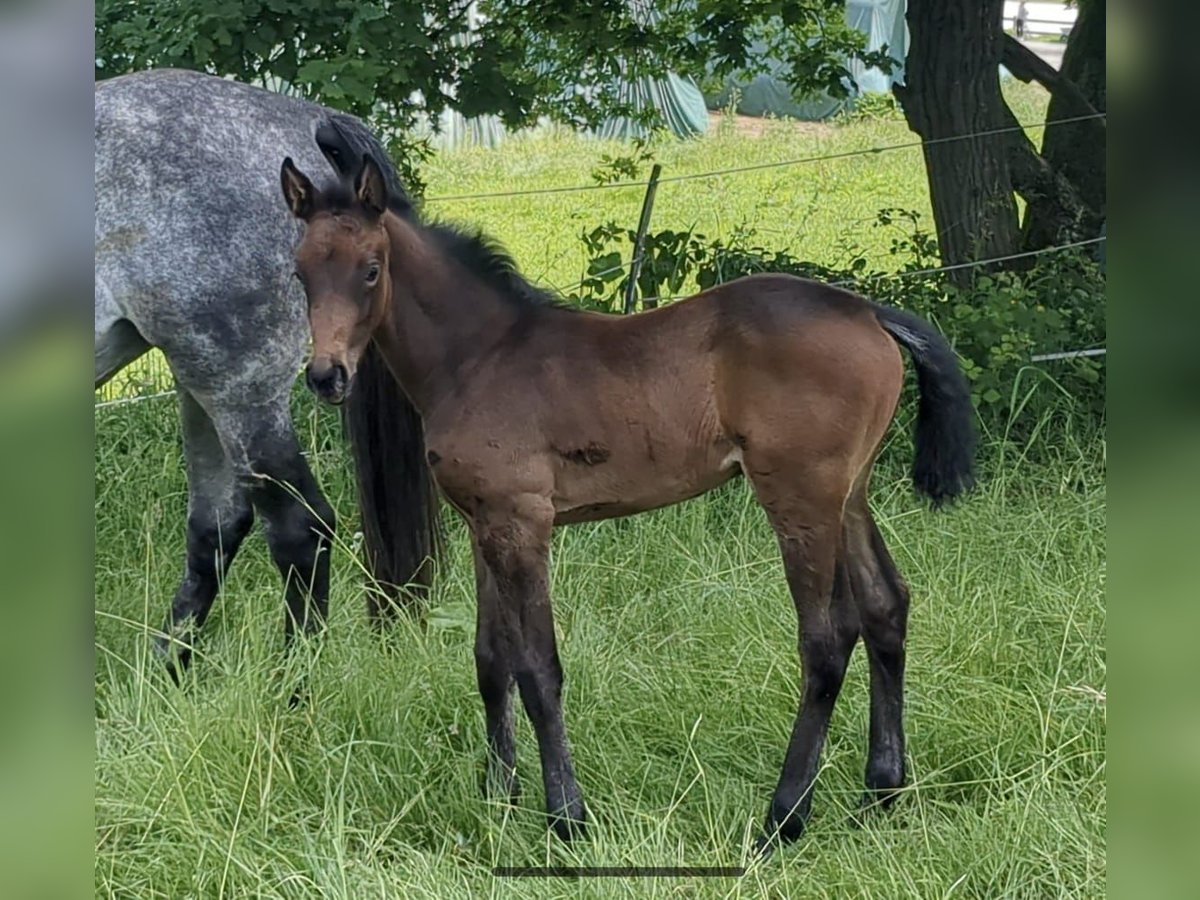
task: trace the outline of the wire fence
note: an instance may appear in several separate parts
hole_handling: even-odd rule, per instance
[[[1090,120],[1106,119],[1106,112],[1012,126],[926,140],[917,140],[853,150],[657,178],[657,184],[691,181],[762,170],[787,167],[975,139]],[[651,181],[626,181],[520,190],[486,192],[425,198],[425,203],[449,202],[482,199],[555,194],[640,187],[645,189]],[[1106,235],[1045,248],[944,266],[893,273],[890,277],[903,278],[932,275],[996,264],[1105,243]],[[107,392],[97,392],[101,398],[94,404],[97,410],[174,396],[174,389],[114,397],[111,385]],[[629,260],[594,273],[568,286],[555,288],[557,293],[567,295],[595,279],[628,269],[644,259],[644,255],[636,252]],[[1043,362],[1106,354],[1106,348],[1086,349],[1049,352],[1033,356],[1031,362]],[[643,302],[663,303],[681,299],[689,295],[646,297]],[[169,370],[164,364],[154,381],[159,384],[171,381]],[[831,283],[843,287],[853,286],[852,280]]]
[[[928,276],[966,269],[986,266],[1096,245],[1106,242],[1106,235],[1040,249],[945,266],[892,273],[886,277],[900,279],[918,276]],[[1102,355],[1106,355],[1106,348],[1090,348],[1086,349],[1050,352],[1031,356],[1031,362],[1044,362]],[[95,409],[105,409],[148,400],[165,398],[174,395],[175,390],[165,390],[141,395],[104,399],[95,403]],[[556,290],[563,295],[575,290],[594,278],[628,269],[634,263],[633,259],[619,265],[610,267],[593,274],[578,283]],[[673,295],[675,296],[647,297],[642,300],[663,303],[684,299],[690,295]],[[853,287],[854,281],[837,281],[829,284],[840,287]]]
[[[159,391],[153,393],[106,399],[98,401],[94,405],[97,410],[122,406],[150,400],[159,399],[174,396],[176,391],[172,388],[171,390]]]
[[[854,150],[746,165],[695,173],[687,173],[659,178],[659,184],[714,178],[727,175],[884,153],[892,151],[944,144],[1091,120],[1106,119],[1106,112],[1088,114],[1035,123],[1031,123],[925,140],[917,140]],[[425,204],[484,199],[555,194],[640,187],[644,189],[649,181],[625,181],[554,187],[435,196],[424,198]]]

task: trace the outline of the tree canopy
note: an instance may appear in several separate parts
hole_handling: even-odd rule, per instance
[[[578,124],[593,124],[614,113],[629,113],[618,94],[620,80],[670,70],[698,77],[756,70],[761,60],[751,58],[751,41],[766,40],[772,55],[787,62],[786,76],[799,92],[822,90],[845,95],[848,56],[861,53],[865,36],[845,23],[843,0],[478,0],[200,0],[96,0],[96,77],[100,78],[154,66],[191,68],[255,83],[284,82],[302,94],[396,128],[407,127],[421,111],[434,116],[450,106],[469,116],[497,113],[510,127],[527,124],[542,116]],[[883,53],[870,58],[886,65]]]

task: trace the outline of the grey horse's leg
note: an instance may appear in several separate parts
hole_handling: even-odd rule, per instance
[[[210,417],[190,393],[183,387],[178,390],[189,491],[187,526],[187,545],[185,574],[174,597],[157,647],[167,658],[168,670],[175,680],[190,661],[195,635],[209,614],[221,581],[252,524],[254,516],[249,493],[238,479]]]
[[[300,450],[285,395],[273,403],[248,409],[223,410],[218,417],[225,444],[262,522],[272,557],[284,580],[286,605],[285,636],[289,646],[297,629],[308,634],[321,630],[328,611],[329,582],[329,554],[336,518]]]
[[[297,629],[310,634],[320,630],[327,615],[329,586],[329,549],[335,524],[334,514],[300,451],[285,399],[264,406],[251,408],[210,406],[210,415],[181,387],[189,478],[188,568],[164,629],[171,638],[160,643],[169,653],[170,672],[174,675],[189,662],[191,641],[209,613],[219,583],[258,511],[272,556],[285,582],[285,640],[290,645]]]
[[[146,341],[133,324],[126,319],[118,319],[101,328],[98,327],[95,333],[94,356],[95,368],[95,387],[99,388],[123,368],[150,349],[150,344]]]

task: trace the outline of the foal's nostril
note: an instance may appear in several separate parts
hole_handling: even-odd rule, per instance
[[[343,365],[336,363],[332,366],[332,387],[339,395],[344,391],[348,382],[347,371]]]
[[[324,399],[335,401],[340,400],[344,393],[348,383],[348,375],[344,366],[338,363],[334,363],[319,369],[311,365],[306,369],[306,382],[311,391]]]

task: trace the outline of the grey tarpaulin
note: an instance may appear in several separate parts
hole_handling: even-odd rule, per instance
[[[770,115],[812,120],[827,118],[844,108],[848,103],[823,94],[800,98],[794,97],[786,82],[777,77],[784,68],[781,62],[768,59],[766,65],[768,72],[749,80],[728,78],[721,90],[706,97],[709,107],[716,109],[726,109],[737,95],[737,112],[745,115],[758,116]],[[897,64],[890,76],[874,68],[868,68],[851,59],[846,64],[854,83],[851,87],[862,93],[878,93],[890,91],[893,81],[903,82],[903,61],[907,52],[907,30],[904,18],[905,0],[847,0],[846,7],[847,22],[867,35],[866,50],[877,50],[886,45]],[[760,55],[765,53],[765,45],[760,42],[753,49]]]
[[[622,84],[620,94],[621,100],[631,100],[638,110],[653,106],[661,115],[664,123],[677,137],[686,137],[706,132],[708,124],[708,111],[703,94],[692,79],[669,74],[664,78],[643,77]],[[638,123],[628,118],[615,118],[607,121],[598,131],[599,137],[623,139],[645,134],[646,129]]]
[[[687,137],[706,132],[708,124],[708,111],[703,95],[692,79],[669,74],[664,78],[642,77],[620,84],[620,99],[631,102],[640,110],[652,105],[661,114],[664,125],[678,137]],[[426,119],[417,130],[420,135],[430,137],[434,146],[443,149],[465,146],[497,147],[505,138],[507,131],[498,117],[488,116],[469,119],[451,110],[445,110],[439,118],[440,131],[435,133]],[[622,117],[609,119],[595,131],[596,136],[607,139],[625,139],[644,134],[647,130],[634,120]]]

